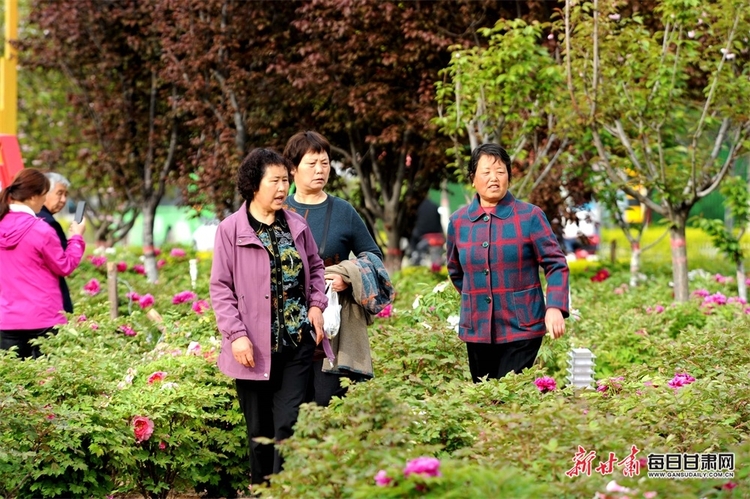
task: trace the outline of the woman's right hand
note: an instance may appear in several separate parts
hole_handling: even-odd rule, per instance
[[[236,361],[246,367],[254,368],[255,366],[253,351],[253,346],[248,337],[244,336],[233,341],[231,345],[233,355]]]
[[[76,223],[75,221],[71,221],[70,228],[70,233],[73,235],[83,236],[83,235],[85,231],[85,220],[84,220],[80,223]]]

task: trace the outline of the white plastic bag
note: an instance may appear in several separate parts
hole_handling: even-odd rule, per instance
[[[331,339],[338,335],[340,327],[341,321],[340,313],[341,309],[338,298],[338,293],[332,289],[332,281],[328,280],[326,283],[326,295],[328,299],[328,307],[323,311],[324,326],[324,330],[328,338]]]

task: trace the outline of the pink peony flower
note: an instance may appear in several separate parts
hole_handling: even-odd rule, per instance
[[[92,279],[86,284],[85,284],[83,288],[86,293],[92,296],[98,294],[101,290],[100,282],[96,279]]]
[[[731,490],[737,487],[739,485],[735,482],[730,481],[722,485],[722,489],[727,490]]]
[[[77,321],[78,323],[85,322],[87,319],[86,315],[82,314],[78,317]]]
[[[704,298],[703,305],[717,304],[718,305],[725,305],[727,302],[727,297],[718,291],[717,293],[711,295]]]
[[[196,356],[201,354],[201,347],[200,343],[195,341],[191,341],[187,348],[186,355],[196,355]]]
[[[419,475],[436,477],[441,475],[439,470],[440,462],[437,458],[431,457],[419,457],[408,462],[407,463],[404,469],[404,475],[407,477],[412,474],[419,474]]]
[[[176,258],[186,257],[186,253],[183,249],[179,248],[172,248],[170,252],[170,256]]]
[[[142,416],[136,416],[133,420],[133,426],[135,438],[137,443],[143,442],[148,440],[152,435],[154,430],[154,424],[148,417]]]
[[[174,295],[172,301],[173,304],[179,304],[187,302],[191,302],[197,298],[197,296],[194,292],[190,291],[183,291]]]
[[[90,328],[93,330],[98,330],[99,327],[97,323],[96,322],[92,322],[90,325]]]
[[[210,307],[207,301],[203,300],[196,300],[192,305],[192,310],[196,312],[197,314],[202,315],[205,311],[209,309]]]
[[[166,260],[163,259],[159,259],[157,262],[156,267],[157,265],[157,269],[161,269],[162,268],[167,264]]]
[[[141,298],[139,294],[135,292],[129,291],[131,292],[126,293],[125,297],[134,302],[138,302],[140,299]]]
[[[153,251],[154,256],[158,256],[162,253],[160,249],[158,248],[154,248]]]
[[[695,378],[686,373],[677,373],[673,378],[673,379],[668,382],[668,386],[676,390],[682,387],[692,383],[696,381]]]
[[[381,487],[385,487],[389,485],[392,481],[393,479],[387,476],[387,474],[385,470],[381,470],[376,474],[375,479],[375,481],[377,485]]]
[[[106,257],[102,256],[92,256],[91,258],[91,262],[96,268],[101,267],[101,266],[106,264],[107,260]]]
[[[537,387],[542,393],[550,391],[553,391],[557,389],[556,381],[553,378],[546,376],[539,378],[537,378],[534,382]]]
[[[621,16],[622,15],[614,13],[616,14],[612,14],[608,15],[608,18],[614,21],[619,21],[621,18]]]
[[[166,448],[166,443],[162,441],[160,441],[159,445],[159,449],[161,450],[165,450]]]
[[[607,485],[605,490],[608,492],[626,493],[630,493],[633,491],[632,490],[626,487],[619,485],[615,480],[611,480]]]
[[[126,271],[128,267],[128,265],[126,262],[122,261],[121,261],[116,264],[116,268],[118,273],[122,273]]]
[[[145,267],[141,264],[137,264],[132,267],[132,269],[133,271],[138,274],[145,275]]]
[[[126,336],[136,336],[137,332],[133,330],[130,326],[126,325],[124,325],[119,328]]]
[[[705,297],[709,297],[710,293],[708,290],[704,289],[696,289],[692,294],[692,296],[705,298]]]
[[[153,305],[154,303],[154,297],[150,294],[146,294],[139,298],[138,302],[140,307],[144,309]]]
[[[167,373],[162,371],[157,371],[153,373],[152,373],[147,379],[148,384],[153,384],[154,382],[161,381],[166,377]]]
[[[388,303],[380,312],[378,312],[376,316],[382,318],[387,318],[392,316],[392,304]]]
[[[643,495],[645,499],[653,499],[657,496],[657,492],[653,491],[644,492],[644,494]]]

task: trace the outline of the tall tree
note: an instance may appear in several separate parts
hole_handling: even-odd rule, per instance
[[[181,97],[178,106],[191,116],[186,124],[192,131],[189,157],[183,165],[180,180],[187,202],[197,208],[210,204],[219,215],[238,207],[239,201],[235,187],[234,173],[241,160],[253,147],[264,146],[283,147],[283,141],[296,131],[297,117],[286,108],[286,100],[295,92],[286,79],[267,70],[289,46],[289,27],[298,4],[294,2],[251,2],[236,0],[156,0],[156,15],[166,23],[162,35],[163,60],[166,67],[165,76],[178,88]]]
[[[709,4],[691,0],[663,0],[658,3],[659,27],[655,29],[645,26],[637,14],[630,17],[619,11],[617,3],[598,1],[580,4],[567,0],[564,21],[567,77],[572,106],[576,117],[572,122],[590,135],[597,152],[596,164],[605,172],[610,182],[667,219],[670,225],[675,301],[685,301],[689,298],[685,228],[690,209],[696,202],[716,189],[747,142],[750,126],[750,88],[746,34],[750,28],[750,5],[741,0],[718,0]],[[644,186],[643,192],[633,186]]]
[[[69,99],[74,111],[69,119],[80,127],[85,138],[97,146],[89,151],[85,174],[98,186],[107,180],[118,194],[140,208],[144,221],[144,251],[147,274],[151,282],[158,278],[153,247],[154,214],[167,186],[170,173],[174,170],[183,151],[180,130],[181,118],[177,106],[179,96],[175,85],[164,80],[161,58],[161,33],[166,27],[162,18],[156,16],[152,5],[134,0],[118,0],[107,2],[88,0],[65,3],[49,0],[32,0],[30,20],[37,28],[32,36],[22,40],[22,47],[33,55],[27,59],[33,66],[60,70],[74,87]]]
[[[543,206],[549,218],[563,220],[567,205],[579,205],[588,200],[590,193],[584,186],[585,171],[575,172],[572,166],[564,176],[562,162],[567,165],[576,164],[569,137],[558,125],[558,113],[565,110],[560,101],[565,98],[564,69],[556,57],[557,47],[548,23],[532,22],[515,19],[498,21],[494,27],[479,29],[480,43],[467,49],[459,48],[453,52],[450,64],[443,73],[444,80],[438,83],[439,118],[435,120],[442,132],[449,135],[454,145],[450,152],[456,157],[456,166],[463,166],[473,148],[485,143],[499,143],[507,149],[514,164],[512,189],[515,196],[532,201]]]
[[[273,68],[287,77],[297,91],[293,104],[302,116],[309,115],[317,128],[328,135],[334,146],[334,152],[356,171],[359,179],[363,205],[362,212],[372,227],[382,226],[387,250],[386,265],[392,270],[400,267],[400,238],[411,224],[407,202],[411,200],[421,201],[430,187],[437,186],[446,173],[444,151],[451,143],[437,135],[432,119],[436,116],[435,87],[439,71],[450,62],[449,47],[454,44],[468,45],[478,28],[492,25],[502,15],[498,9],[510,7],[509,17],[515,15],[515,4],[477,1],[443,2],[395,2],[336,0],[315,0],[298,6],[297,18],[292,24],[295,31],[296,46]]]

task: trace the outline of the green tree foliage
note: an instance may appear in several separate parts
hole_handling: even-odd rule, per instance
[[[147,273],[152,281],[157,279],[156,263],[153,252],[153,225],[155,211],[165,191],[170,173],[174,171],[185,150],[184,118],[179,111],[177,87],[163,78],[161,38],[165,24],[150,5],[126,0],[105,3],[85,0],[68,4],[44,0],[35,0],[31,3],[30,23],[36,28],[22,42],[22,48],[31,54],[27,60],[31,66],[59,71],[66,77],[72,89],[69,95],[72,112],[68,117],[85,139],[95,145],[91,149],[75,143],[70,145],[75,150],[78,161],[86,164],[86,178],[98,186],[105,185],[140,209],[144,217],[144,250]]]
[[[688,296],[685,226],[690,208],[699,200],[715,190],[747,142],[750,131],[750,101],[736,97],[750,94],[750,88],[746,33],[750,28],[750,6],[744,1],[722,0],[708,4],[694,0],[663,0],[657,4],[658,27],[648,27],[638,14],[629,15],[623,4],[612,2],[565,2],[565,59],[572,112],[569,126],[580,131],[580,136],[590,136],[596,149],[595,163],[606,175],[612,186],[623,190],[669,220],[672,249],[675,300],[686,301]],[[646,187],[645,196],[637,186]]]

